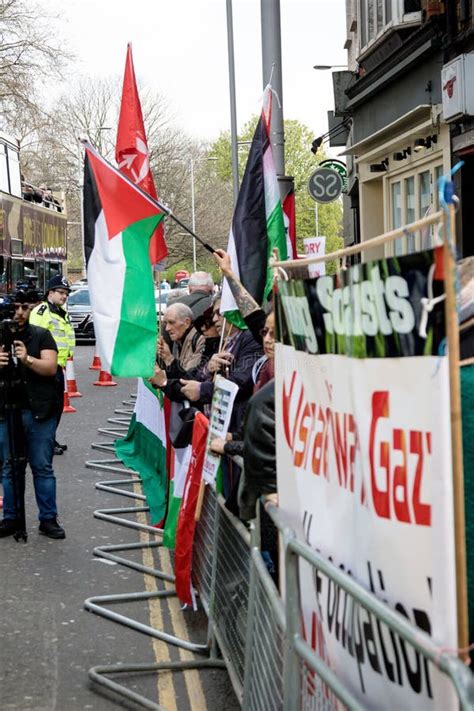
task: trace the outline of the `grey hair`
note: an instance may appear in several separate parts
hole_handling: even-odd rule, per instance
[[[193,312],[189,306],[180,302],[177,302],[168,307],[167,311],[174,309],[177,317],[182,320],[188,319],[192,322],[194,321]]]
[[[214,286],[214,282],[211,274],[203,271],[198,271],[191,274],[188,285],[188,290],[199,288],[206,288],[213,292]]]

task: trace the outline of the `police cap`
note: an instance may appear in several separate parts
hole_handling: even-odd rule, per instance
[[[63,289],[69,292],[71,291],[70,285],[68,281],[65,277],[60,275],[56,275],[50,279],[47,285],[47,292],[57,289]]]

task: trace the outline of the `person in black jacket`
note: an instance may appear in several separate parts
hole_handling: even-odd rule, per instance
[[[230,427],[237,430],[241,428],[245,406],[253,391],[252,371],[255,364],[262,354],[261,345],[255,340],[250,332],[241,330],[235,326],[226,326],[224,320],[220,314],[220,300],[218,296],[213,303],[213,319],[219,335],[224,328],[226,333],[224,350],[217,353],[212,357],[207,366],[207,373],[204,381],[181,379],[183,395],[191,402],[198,402],[202,405],[211,403],[214,389],[213,377],[215,373],[220,373],[240,387],[235,400]]]
[[[17,292],[13,298],[15,313],[14,318],[18,327],[13,346],[18,365],[19,377],[14,378],[19,382],[15,387],[15,403],[20,406],[22,423],[25,438],[27,459],[32,470],[36,499],[39,510],[39,532],[53,539],[65,539],[65,531],[57,522],[56,481],[52,464],[56,426],[57,392],[55,381],[57,366],[57,346],[50,332],[43,328],[30,325],[28,321],[30,305],[24,292]],[[5,417],[6,391],[10,365],[11,354],[7,353],[2,344],[0,354],[0,446],[4,462],[3,467],[4,509],[3,520],[0,524],[0,537],[12,536],[18,529],[18,513],[16,509],[11,470],[8,432]],[[26,467],[26,459],[20,466]]]
[[[223,250],[217,250],[213,255],[228,283],[240,312],[256,341],[263,342],[267,362],[263,365],[256,380],[255,393],[248,403],[241,434],[233,433],[232,439],[226,442],[216,438],[211,444],[211,450],[218,454],[243,455],[244,467],[239,483],[238,498],[239,514],[243,520],[250,520],[256,516],[256,501],[263,494],[276,494],[275,413],[275,401],[273,371],[275,332],[274,313],[266,314],[241,283],[232,270],[230,255]]]

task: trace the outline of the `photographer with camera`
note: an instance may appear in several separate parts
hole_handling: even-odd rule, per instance
[[[46,329],[28,324],[30,306],[26,293],[20,291],[13,294],[14,321],[5,321],[1,324],[0,369],[0,446],[3,457],[3,483],[4,493],[3,520],[0,524],[0,537],[15,535],[24,528],[24,494],[26,465],[28,461],[32,471],[36,499],[39,511],[39,532],[53,539],[65,539],[65,530],[57,523],[56,492],[56,481],[52,465],[55,433],[57,423],[58,395],[55,379],[57,368],[57,347],[53,337]],[[12,411],[19,416],[11,418]]]

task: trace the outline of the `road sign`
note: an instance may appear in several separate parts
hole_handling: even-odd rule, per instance
[[[343,192],[346,192],[347,188],[347,167],[343,162],[336,159],[327,159],[319,163],[320,168],[324,167],[331,168],[339,173],[339,174],[343,180]]]
[[[308,190],[310,195],[316,202],[325,204],[332,202],[338,198],[341,194],[343,189],[343,179],[339,173],[332,168],[325,167],[316,169],[310,177],[308,183]]]

